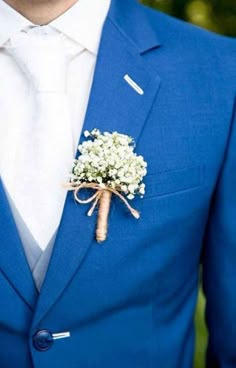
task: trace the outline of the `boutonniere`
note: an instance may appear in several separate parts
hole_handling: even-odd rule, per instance
[[[75,200],[80,204],[93,203],[87,214],[91,217],[97,204],[98,206],[98,214],[96,234],[96,240],[99,242],[105,241],[107,235],[108,219],[109,212],[112,195],[118,196],[124,203],[135,218],[137,219],[141,216],[138,211],[130,206],[128,200],[132,200],[138,194],[141,198],[145,193],[145,185],[142,181],[147,172],[147,164],[142,156],[134,153],[135,143],[132,137],[116,132],[105,132],[102,134],[99,129],[94,129],[90,132],[85,130],[84,135],[88,139],[78,146],[78,150],[81,154],[74,161],[72,170],[69,174],[69,182],[65,183],[64,187],[73,192]],[[79,192],[86,187],[96,191],[90,198],[84,200],[79,197]]]

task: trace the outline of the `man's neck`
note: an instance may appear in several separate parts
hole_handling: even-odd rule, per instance
[[[55,19],[69,9],[73,5],[78,1],[76,0],[6,0],[4,1],[26,18],[35,24],[42,25],[48,24],[50,22]]]

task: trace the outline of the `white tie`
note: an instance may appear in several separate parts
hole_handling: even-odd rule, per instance
[[[17,137],[17,162],[8,162],[8,174],[5,180],[8,190],[19,212],[41,249],[45,249],[59,224],[58,218],[61,218],[67,191],[61,186],[68,178],[68,174],[72,167],[73,161],[73,138],[66,90],[67,68],[72,55],[66,49],[60,33],[51,29],[49,34],[44,34],[48,26],[31,28],[26,34],[22,32],[12,38],[8,51],[12,56],[26,76],[35,92],[35,113],[31,122],[31,126],[27,126],[27,131],[23,131]],[[25,146],[26,136],[28,144]]]

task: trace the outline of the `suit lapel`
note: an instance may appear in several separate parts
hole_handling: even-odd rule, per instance
[[[113,0],[109,13],[104,25],[88,107],[82,131],[97,128],[102,131],[117,131],[131,136],[137,141],[160,85],[160,78],[144,60],[140,53],[146,50],[142,47],[137,47],[124,33],[124,29],[119,29],[123,26],[115,22],[120,19],[120,12],[125,12],[125,4],[124,0]],[[91,246],[97,246],[94,237],[96,225],[96,215],[89,218],[86,214],[89,208],[85,205],[79,205],[74,201],[72,192],[68,192],[61,221],[55,242],[54,248],[44,283],[39,297],[34,319],[34,325],[40,321],[60,296],[84,259]],[[138,94],[123,78],[127,73],[144,91],[143,95]],[[125,0],[129,3],[134,4],[133,0]],[[154,40],[148,46],[153,47]],[[85,139],[81,136],[80,143]],[[156,47],[159,42],[155,41]]]
[[[1,177],[0,179],[0,270],[12,286],[18,293],[33,311],[37,298],[37,291],[35,285],[23,248],[8,201]]]

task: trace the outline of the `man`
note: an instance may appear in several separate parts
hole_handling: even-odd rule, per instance
[[[194,332],[193,318],[198,289],[199,265],[203,264],[203,281],[207,304],[206,313],[209,335],[207,367],[236,368],[236,286],[236,138],[234,92],[235,47],[232,40],[202,30],[140,5],[134,0],[51,0],[8,0],[0,2],[0,61],[1,83],[0,102],[1,112],[0,262],[0,367],[117,368],[189,368],[193,366]],[[67,192],[63,186],[84,131],[94,129],[131,135],[136,143],[136,151],[147,160],[146,192],[143,198],[135,198],[131,204],[142,214],[139,220],[134,219],[116,196],[112,197],[107,240],[99,245],[94,237],[97,216],[86,216],[86,206],[75,203],[72,192]]]

